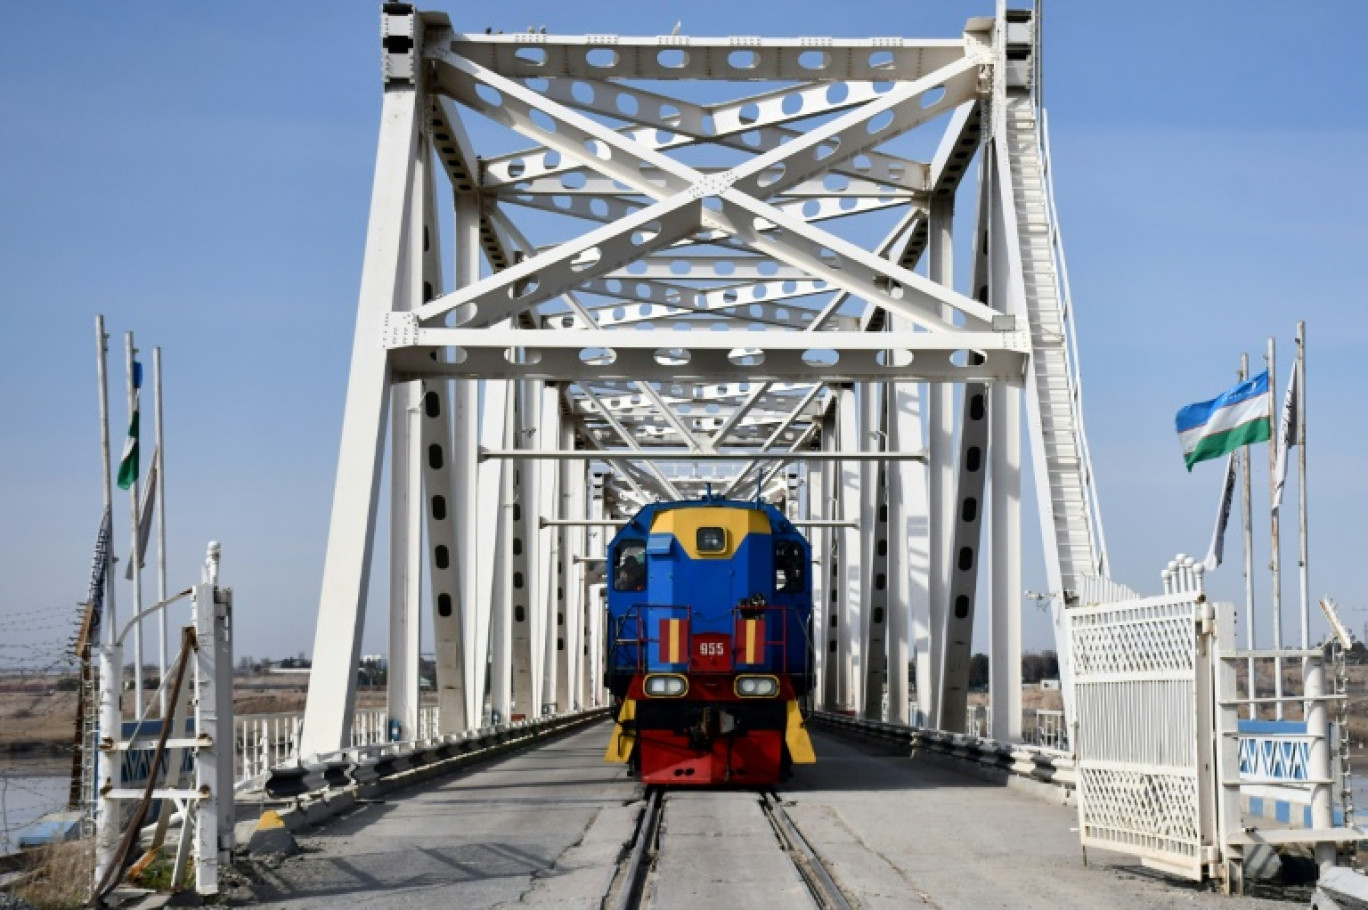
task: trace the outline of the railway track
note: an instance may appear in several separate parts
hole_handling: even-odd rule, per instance
[[[668,790],[652,786],[647,789],[647,803],[641,815],[634,838],[621,863],[611,889],[601,905],[607,910],[631,910],[659,906],[655,889],[663,886],[660,877],[662,855],[672,849],[692,858],[688,836],[671,837],[668,821],[672,803],[678,813],[708,810],[699,801],[719,798],[717,791]],[[823,910],[852,910],[860,905],[847,897],[835,881],[822,858],[812,848],[784,808],[782,800],[776,791],[750,792],[761,815],[744,841],[747,851],[771,844],[774,854],[784,856],[818,909]],[[776,885],[771,875],[757,872],[765,865],[751,857],[744,864],[758,873],[753,881],[730,881],[718,886],[737,899],[749,888],[761,893]],[[702,854],[695,860],[675,861],[675,867],[692,868],[700,878],[715,874],[715,870]],[[725,828],[727,813],[720,813],[713,819],[719,829]],[[766,832],[772,835],[772,840],[763,839]],[[733,792],[726,796],[744,796]]]
[[[780,844],[802,877],[818,906],[824,910],[853,910],[854,902],[849,901],[832,877],[824,862],[806,841],[797,827],[784,809],[779,795],[774,791],[768,791],[761,796],[762,809],[773,827]]]

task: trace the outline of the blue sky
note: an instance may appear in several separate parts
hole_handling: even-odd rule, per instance
[[[66,617],[84,594],[100,498],[92,319],[104,312],[120,370],[123,331],[133,329],[143,350],[162,345],[166,367],[171,587],[193,582],[207,539],[224,541],[224,577],[238,592],[237,653],[280,656],[311,648],[380,110],[376,3],[243,4],[69,4],[0,6],[0,294],[0,469],[8,482],[0,512],[0,641],[38,655],[58,650]],[[1363,361],[1368,339],[1368,191],[1359,173],[1368,152],[1368,85],[1357,40],[1368,25],[1368,7],[1350,1],[1305,7],[1269,2],[1105,4],[1052,0],[1046,8],[1045,98],[1051,117],[1057,193],[1080,328],[1088,425],[1116,577],[1146,591],[1175,551],[1205,552],[1220,479],[1216,462],[1184,472],[1171,420],[1178,407],[1231,386],[1240,351],[1259,357],[1269,334],[1279,337],[1278,385],[1285,383],[1295,321],[1306,319],[1310,336],[1311,592],[1336,596],[1356,631],[1368,624],[1368,586],[1357,566],[1368,497]],[[682,19],[684,34],[957,36],[968,16],[991,13],[990,2],[733,4],[711,0],[578,4],[512,1],[449,11],[459,28],[664,34]],[[1240,598],[1239,564],[1225,566],[1212,582],[1218,597]],[[1294,550],[1287,540],[1285,603],[1296,606]],[[1264,511],[1256,521],[1256,566],[1268,561]],[[1029,622],[1027,644],[1049,646],[1041,623]],[[382,624],[371,622],[365,649],[380,650]],[[112,396],[117,439],[124,413],[119,389]],[[1027,564],[1027,586],[1043,589],[1039,567]],[[1261,608],[1268,604],[1265,573],[1257,575]],[[1255,490],[1267,488],[1260,456]]]

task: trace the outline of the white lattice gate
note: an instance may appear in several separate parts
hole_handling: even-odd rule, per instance
[[[1146,865],[1201,881],[1207,864],[1216,861],[1212,732],[1211,672],[1212,610],[1194,591],[1068,610],[1070,648],[1075,665],[1079,815],[1082,844],[1138,855]]]

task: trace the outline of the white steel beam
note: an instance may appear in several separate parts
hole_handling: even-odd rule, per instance
[[[480,586],[479,538],[488,535],[489,525],[482,525],[479,498],[479,390],[475,380],[459,379],[451,383],[452,438],[450,515],[456,587],[452,592],[451,616],[443,616],[441,594],[434,583],[433,615],[436,644],[439,733],[459,733],[482,726],[488,647],[488,598]],[[466,286],[478,278],[481,249],[480,232],[481,218],[478,197],[458,194],[455,199],[453,267],[455,287]]]
[[[894,37],[863,39],[760,38],[673,36],[645,37],[612,35],[554,36],[530,34],[482,35],[454,33],[447,48],[506,76],[521,78],[571,78],[667,80],[724,78],[741,81],[792,81],[815,80],[900,81],[914,80],[963,56],[966,43],[961,39],[917,39]]]
[[[390,386],[389,353],[375,344],[383,329],[384,318],[402,302],[398,299],[406,256],[406,219],[418,142],[418,89],[410,84],[398,83],[387,86],[383,100],[376,166],[336,480],[313,654],[313,663],[300,746],[303,755],[335,751],[347,746],[364,618],[364,599],[368,588]]]
[[[612,632],[605,628],[603,584],[591,582],[586,572],[581,576],[584,580],[584,613],[587,645],[585,653],[586,677],[586,695],[581,704],[586,707],[605,704],[603,684],[605,637]],[[591,470],[589,474],[587,517],[591,522],[601,520],[605,517],[604,504],[605,474]],[[605,558],[609,536],[601,528],[592,525],[586,529],[586,549],[583,555],[590,558]]]
[[[620,118],[624,107],[635,107],[634,124],[619,131],[639,145],[658,150],[677,148],[709,141],[729,148],[755,152],[765,152],[797,138],[802,134],[781,124],[840,111],[875,100],[889,89],[890,82],[843,82],[837,90],[830,83],[814,82],[711,105],[697,105],[683,99],[649,92],[635,86],[578,79],[573,84],[547,80],[544,91],[546,96],[575,109]],[[534,186],[539,178],[559,175],[562,187],[579,182],[566,176],[579,170],[564,159],[550,160],[533,148],[495,157],[486,161],[484,187],[495,191],[511,185]],[[927,188],[928,165],[876,151],[867,151],[861,160],[832,168],[834,172],[899,192],[921,193]]]
[[[864,666],[857,671],[862,677],[863,702],[854,706],[868,719],[883,720],[883,689],[886,670],[886,629],[887,589],[879,584],[881,572],[886,583],[887,559],[887,524],[885,476],[881,461],[870,459],[859,463],[860,498],[859,502],[860,560],[862,598],[859,629],[860,653],[864,659]],[[884,448],[886,438],[882,416],[882,384],[862,383],[856,388],[859,405],[858,446],[864,454],[874,455]]]
[[[927,332],[903,332],[874,335],[862,332],[760,333],[746,331],[558,332],[432,328],[414,328],[408,314],[393,314],[384,344],[397,352],[396,375],[405,379],[441,375],[464,377],[562,379],[612,381],[666,380],[704,382],[724,376],[750,381],[860,381],[911,380],[1020,382],[1029,342],[1023,332],[959,332],[949,335]],[[430,359],[430,348],[459,348],[455,363]],[[510,359],[508,349],[519,348],[524,356]]]
[[[387,692],[388,721],[399,726],[400,740],[416,739],[419,713],[419,659],[420,611],[422,603],[423,453],[421,406],[423,391],[418,381],[391,386],[391,453],[389,601]],[[429,171],[429,153],[425,140],[420,140],[415,161],[408,215],[406,266],[400,305],[408,307],[414,302],[416,288],[431,287],[428,227],[435,220],[429,210],[432,189]]]
[[[540,515],[542,466],[549,470],[553,467],[532,459],[518,458],[511,464],[514,474],[511,504],[512,532],[510,543],[511,579],[511,674],[512,696],[510,721],[540,717],[543,702],[545,627],[545,602],[541,588]],[[534,447],[540,414],[542,383],[522,382],[516,388],[516,443],[524,450]]]
[[[824,545],[820,564],[824,571],[826,594],[821,612],[823,621],[817,635],[818,640],[825,642],[821,681],[822,691],[821,704],[828,710],[839,710],[843,707],[840,696],[841,646],[842,627],[845,620],[843,606],[845,589],[840,545],[844,535],[850,532],[832,528],[824,537]],[[844,519],[839,507],[843,482],[843,471],[833,464],[827,475],[822,519]],[[839,406],[838,395],[833,395],[833,408],[823,417],[821,429],[822,446],[825,451],[836,451],[839,445],[836,410]]]
[[[813,562],[810,574],[810,582],[813,610],[811,619],[810,644],[813,654],[813,689],[810,695],[810,703],[815,706],[824,704],[822,697],[823,675],[826,653],[825,617],[827,613],[829,582],[828,548],[826,542],[830,532],[826,510],[826,480],[832,469],[820,462],[808,464],[805,472],[806,486],[803,497],[804,522],[808,523],[807,535]]]
[[[948,611],[951,556],[951,530],[954,526],[954,386],[947,382],[928,383],[927,447],[929,459],[927,479],[928,514],[927,541],[928,551],[927,634],[917,638],[917,680],[918,708],[926,722],[938,718],[943,637]],[[953,197],[938,197],[932,203],[929,227],[928,276],[938,283],[949,284],[953,278]]]
[[[981,532],[990,444],[988,414],[991,403],[988,384],[972,383],[965,386],[961,406],[958,462],[955,487],[955,515],[950,535],[949,572],[945,623],[941,643],[942,657],[937,728],[962,733],[965,729],[973,631],[981,550]],[[997,276],[992,267],[992,255],[1003,239],[992,233],[993,155],[981,162],[978,216],[974,237],[974,256],[971,283],[975,296],[986,304],[991,298],[990,282]]]
[[[859,528],[846,527],[839,530],[840,590],[838,626],[839,656],[837,687],[839,704],[845,709],[860,710],[863,706],[863,669],[862,636],[865,620],[863,565],[866,554],[862,546],[862,534]],[[846,386],[837,393],[837,446],[844,451],[855,451],[861,448],[858,435],[859,413],[855,389]],[[838,468],[840,509],[840,517],[847,520],[861,519],[861,472],[858,464],[843,461]]]
[[[892,461],[888,462],[888,546],[891,557],[888,570],[889,598],[889,720],[896,723],[922,722],[923,718],[911,716],[908,688],[908,662],[916,660],[918,707],[921,712],[923,665],[931,651],[931,620],[928,585],[931,552],[929,527],[928,468],[925,462]],[[888,445],[891,450],[921,449],[925,442],[921,414],[923,387],[907,383],[890,383],[886,391],[888,414]],[[898,329],[898,322],[895,316],[891,328]]]
[[[513,708],[513,594],[511,581],[512,543],[514,524],[512,514],[516,492],[513,462],[484,461],[479,467],[480,553],[480,596],[486,598],[489,636],[489,697],[491,718],[502,724],[509,723]],[[505,448],[514,448],[516,440],[516,388],[512,382],[485,382],[480,436],[487,444],[499,438]]]
[[[1022,662],[1021,617],[1022,601],[1021,522],[1021,389],[998,384],[992,388],[993,401],[990,407],[990,443],[993,455],[991,481],[991,604],[990,627],[991,638],[990,675],[991,737],[1001,742],[1019,742],[1022,735]]]
[[[423,495],[421,391],[420,382],[393,385],[391,433],[391,507],[389,641],[386,679],[388,720],[398,722],[400,740],[417,739],[420,682],[418,674],[422,568]]]

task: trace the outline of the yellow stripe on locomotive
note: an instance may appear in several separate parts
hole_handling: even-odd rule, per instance
[[[650,529],[651,535],[665,534],[672,535],[679,546],[691,559],[732,559],[748,535],[755,534],[768,537],[771,533],[769,516],[760,510],[710,507],[695,507],[660,511],[655,517]]]

